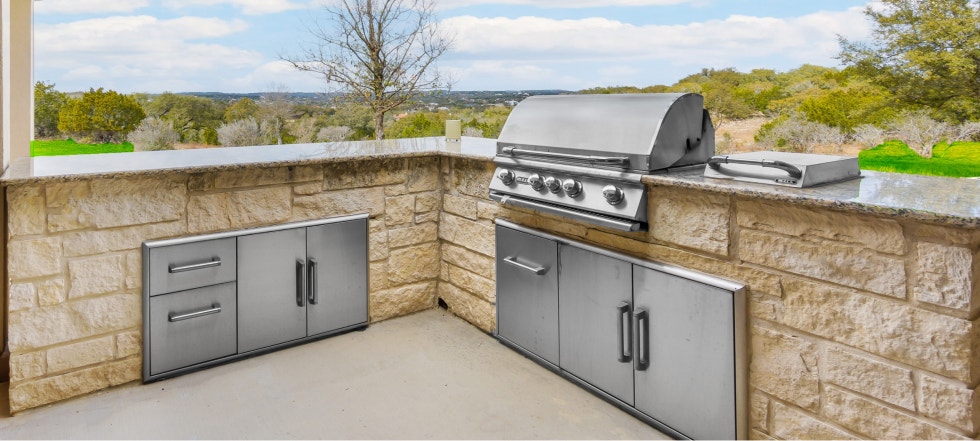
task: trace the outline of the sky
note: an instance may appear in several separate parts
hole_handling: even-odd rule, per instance
[[[454,36],[454,46],[439,59],[437,68],[454,79],[453,90],[519,90],[552,89],[579,90],[593,87],[669,85],[704,68],[733,68],[745,72],[761,67],[784,72],[806,64],[839,67],[835,57],[839,51],[838,35],[855,41],[869,38],[871,24],[862,13],[868,0],[437,0],[438,26]],[[58,91],[77,91],[103,87],[125,93],[196,92],[258,92],[285,89],[295,92],[323,92],[331,90],[321,77],[297,71],[279,57],[300,55],[301,48],[315,43],[308,30],[328,0],[40,0],[34,3],[34,79],[55,84]]]

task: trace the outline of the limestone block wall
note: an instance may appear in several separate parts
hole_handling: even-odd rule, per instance
[[[749,293],[750,413],[751,437],[759,439],[892,439],[901,438],[942,439],[976,437],[980,428],[980,352],[980,230],[928,225],[899,217],[888,218],[672,187],[651,186],[649,198],[650,232],[617,232],[535,212],[500,207],[488,199],[486,190],[494,169],[491,162],[453,158],[442,162],[445,186],[440,234],[442,253],[439,295],[452,311],[489,332],[494,326],[494,256],[492,219],[496,217],[652,260],[675,264],[745,283]]]
[[[532,211],[504,208],[486,198],[494,166],[489,160],[431,156],[414,158],[372,159],[310,166],[255,168],[194,173],[182,172],[110,179],[82,179],[7,186],[7,251],[11,408],[14,412],[140,379],[141,367],[141,242],[363,212],[369,212],[370,318],[375,322],[433,307],[441,300],[454,313],[490,333],[495,327],[494,221],[497,217],[645,258],[683,266],[745,283],[749,292],[750,413],[753,438],[957,438],[978,436],[980,368],[980,231],[926,224],[898,215],[886,217],[674,187],[651,186],[649,205],[651,224],[649,232],[621,233]]]
[[[8,186],[8,279],[10,370],[10,407],[14,412],[140,379],[141,373],[141,242],[365,212],[370,212],[370,317],[373,322],[436,306],[440,248],[438,229],[442,199],[439,157],[376,159],[313,166],[258,168],[200,173],[177,173],[128,178],[91,179]]]

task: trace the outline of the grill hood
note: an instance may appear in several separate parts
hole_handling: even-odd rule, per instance
[[[674,167],[705,163],[714,153],[714,131],[709,115],[703,107],[703,96],[696,94],[664,94],[576,95],[536,96],[527,98],[516,106],[505,123],[497,143],[497,158],[513,157],[583,165],[599,168],[643,173]]]

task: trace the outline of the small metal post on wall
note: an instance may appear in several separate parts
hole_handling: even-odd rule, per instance
[[[461,120],[446,120],[446,129],[445,133],[447,150],[457,152],[461,150]]]

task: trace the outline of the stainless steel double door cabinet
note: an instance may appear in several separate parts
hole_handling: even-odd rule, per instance
[[[247,356],[258,351],[267,351],[368,325],[368,306],[367,213],[333,218],[143,243],[143,315],[144,381],[154,381]]]
[[[367,230],[365,221],[350,221],[238,236],[238,317],[239,321],[238,352],[242,353],[367,322],[367,280],[365,264],[367,260]]]
[[[737,422],[744,409],[744,385],[738,386],[744,373],[734,349],[744,337],[744,323],[737,319],[744,302],[740,285],[685,270],[643,261],[498,221],[497,231],[498,337],[554,365],[559,370],[685,436],[697,439],[730,439],[746,435]]]

